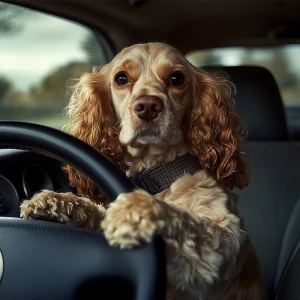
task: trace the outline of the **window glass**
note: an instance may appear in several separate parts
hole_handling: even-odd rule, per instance
[[[68,104],[67,86],[69,78],[77,78],[87,71],[91,71],[93,65],[101,65],[105,63],[103,49],[92,31],[85,27],[63,19],[5,3],[0,3],[0,120],[15,120],[33,122],[50,126],[60,129],[68,122],[63,110]]]
[[[300,106],[300,45],[286,45],[288,46],[283,46],[255,48],[223,48],[197,51],[189,53],[186,56],[191,63],[198,67],[205,66],[221,65],[225,66],[248,65],[256,65],[265,67],[272,73],[276,80],[280,90],[283,101],[286,106]]]

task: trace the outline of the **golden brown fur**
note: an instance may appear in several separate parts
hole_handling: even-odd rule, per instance
[[[162,79],[168,78],[173,70],[173,62],[175,58],[182,67],[187,69],[189,78],[189,88],[173,92],[172,98],[186,99],[186,107],[178,106],[178,112],[184,108],[186,115],[181,117],[185,123],[183,128],[177,128],[178,132],[182,129],[190,152],[199,157],[202,165],[224,188],[243,188],[249,184],[249,173],[242,159],[239,143],[240,137],[239,133],[243,130],[243,124],[230,108],[232,100],[231,96],[233,88],[232,84],[223,78],[211,77],[202,70],[194,67],[190,64],[174,49],[157,43],[154,50],[158,53],[162,63],[157,62],[157,68],[161,75]],[[72,134],[94,147],[117,163],[121,168],[125,170],[124,156],[128,151],[118,139],[119,129],[119,120],[113,107],[112,96],[109,86],[113,87],[113,83],[109,81],[113,76],[115,71],[111,64],[115,65],[119,62],[128,73],[137,72],[139,63],[138,59],[133,63],[129,64],[129,60],[122,60],[123,55],[137,50],[140,46],[136,46],[133,50],[129,47],[116,57],[113,62],[105,66],[99,72],[96,68],[93,73],[84,74],[75,86],[74,93],[68,110],[72,120]],[[98,202],[107,202],[100,196],[101,192],[90,180],[73,169],[69,167],[68,172],[71,185],[75,186],[81,194]],[[142,86],[143,80],[131,100],[143,94],[162,93],[161,87],[152,84],[147,87]],[[158,161],[163,161],[170,158],[166,147],[166,149]],[[170,60],[167,64],[165,61],[164,53]],[[120,91],[120,98],[128,91]],[[140,151],[135,149],[129,149],[130,153]],[[136,78],[139,74],[132,73],[132,77]],[[153,53],[154,58],[157,53]]]
[[[211,75],[193,66],[173,47],[160,43],[134,45],[125,49],[103,68],[83,75],[76,84],[68,109],[71,120],[71,133],[107,156],[129,175],[154,166],[160,162],[171,160],[188,152],[198,157],[203,169],[194,175],[186,174],[175,181],[171,186],[154,197],[143,191],[137,190],[131,193],[120,195],[105,211],[107,202],[98,187],[82,174],[68,166],[67,170],[71,185],[75,186],[83,198],[68,194],[58,196],[52,192],[43,191],[31,200],[24,201],[21,207],[21,215],[30,218],[30,212],[53,217],[59,220],[94,230],[102,230],[111,245],[123,248],[132,248],[143,242],[150,242],[155,234],[162,236],[166,243],[167,251],[168,299],[201,299],[212,300],[265,299],[259,262],[239,219],[235,213],[235,201],[229,196],[228,189],[243,188],[249,184],[249,172],[243,160],[240,145],[243,124],[231,109],[233,86],[227,79]],[[141,114],[137,102],[141,101],[154,101],[149,111],[156,116],[146,119]],[[75,202],[79,205],[79,210],[90,203],[91,214],[88,223],[85,214],[77,214],[75,209],[65,209]]]

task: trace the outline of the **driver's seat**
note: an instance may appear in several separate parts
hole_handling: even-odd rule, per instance
[[[300,299],[300,284],[299,286],[300,279],[300,236],[296,242],[291,253],[289,258],[283,271],[280,279],[278,283],[277,288],[275,295],[274,300],[299,299]]]
[[[240,66],[236,67],[222,67],[221,69],[229,74],[230,80],[235,84],[237,92],[234,98],[235,102],[235,112],[248,124],[249,134],[249,142],[243,147],[250,167],[252,180],[250,186],[239,192],[239,209],[244,225],[257,252],[261,262],[264,275],[265,284],[269,299],[273,299],[279,276],[283,276],[283,283],[290,279],[291,270],[297,270],[295,257],[291,260],[292,264],[287,269],[287,274],[283,269],[295,242],[300,233],[300,203],[297,202],[300,194],[299,185],[300,153],[300,142],[289,142],[283,105],[275,79],[269,71],[261,67],[247,66]],[[278,294],[283,299],[291,299],[292,290],[287,290],[292,287],[281,283]],[[220,68],[209,67],[210,72]],[[300,289],[296,295],[300,300]]]
[[[270,299],[277,297],[283,297],[277,299],[292,299],[291,294],[296,295],[300,300],[300,290],[295,289],[296,280],[291,284],[286,284],[290,279],[292,275],[299,279],[300,275],[296,277],[298,251],[292,251],[295,242],[300,233],[300,202],[299,197],[300,193],[299,186],[300,152],[300,142],[288,142],[288,133],[283,104],[277,84],[272,74],[263,67],[249,66],[223,67],[205,67],[210,72],[216,72],[225,71],[229,76],[229,80],[233,82],[236,88],[234,111],[246,122],[249,132],[249,141],[244,147],[250,167],[252,180],[250,186],[239,192],[239,210],[246,229],[261,261],[267,293]],[[293,258],[293,252],[297,254]]]

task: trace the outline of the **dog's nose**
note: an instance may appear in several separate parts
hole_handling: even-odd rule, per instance
[[[158,113],[162,111],[163,109],[163,103],[161,99],[159,97],[155,96],[141,96],[135,100],[133,108],[134,112],[142,119],[148,121],[157,117]]]

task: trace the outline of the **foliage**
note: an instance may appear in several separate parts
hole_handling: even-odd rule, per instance
[[[10,4],[2,3],[1,1],[0,6],[0,36],[4,34],[10,34],[18,32],[21,30],[21,26],[18,22],[20,15],[24,14],[24,10],[16,6],[14,6]]]
[[[285,49],[280,47],[276,49],[272,48],[271,50],[264,50],[266,51],[264,56],[260,58],[256,58],[257,51],[255,50],[249,49],[245,51],[242,59],[242,64],[246,65],[255,63],[258,65],[262,65],[265,67],[275,76],[280,88],[284,89],[289,88],[294,88],[297,84],[299,80],[296,73],[292,71],[292,67],[286,52]]]
[[[7,79],[3,76],[0,76],[0,101],[2,100],[4,96],[9,92],[7,91],[10,91],[12,87],[12,83]]]
[[[84,62],[78,62],[74,61],[66,64],[55,69],[44,77],[39,85],[32,87],[29,93],[30,97],[33,101],[44,102],[66,102],[66,92],[67,94],[69,84],[68,79],[75,78],[79,77],[85,72],[91,71],[92,66],[88,63]]]
[[[32,87],[29,93],[31,99],[34,101],[50,102],[51,101],[58,102],[62,103],[67,101],[66,96],[70,86],[72,79],[76,79],[80,77],[83,73],[87,72],[91,72],[93,66],[103,64],[105,60],[103,52],[97,41],[93,35],[88,35],[86,39],[82,42],[82,48],[85,52],[87,56],[87,60],[83,62],[79,61],[75,61],[69,62],[55,69],[48,74],[41,81],[37,86]]]
[[[99,42],[95,36],[91,34],[87,36],[87,37],[83,42],[81,47],[83,49],[87,56],[87,58],[90,64],[94,66],[97,65],[101,65],[105,63],[105,59],[103,49],[104,48],[100,47]]]

